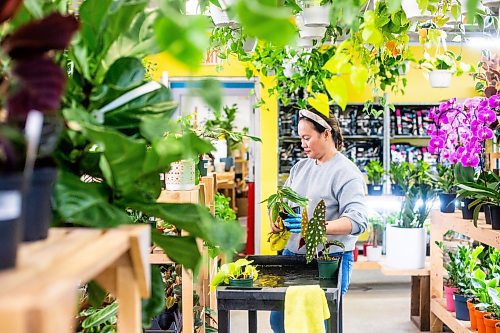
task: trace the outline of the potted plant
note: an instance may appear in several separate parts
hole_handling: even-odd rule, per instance
[[[463,268],[461,264],[460,259],[456,252],[446,248],[442,242],[440,243],[436,242],[443,252],[443,256],[448,256],[449,260],[445,265],[445,269],[447,273],[447,277],[444,282],[444,290],[447,308],[447,310],[451,312],[455,312],[455,303],[453,298],[453,294],[458,292],[458,280],[459,282],[461,272],[459,270]]]
[[[500,277],[496,277],[488,276],[480,267],[473,271],[472,278],[472,295],[478,300],[478,304],[475,305],[475,310],[474,314],[476,318],[476,322],[477,326],[479,332],[485,332],[484,316],[491,313],[487,311],[491,306],[492,301],[489,292],[489,288],[495,288],[499,287],[499,283]]]
[[[368,222],[371,227],[369,240],[369,244],[366,248],[366,254],[367,261],[377,262],[381,260],[382,252],[382,247],[378,247],[378,236],[381,231],[382,233],[383,224],[381,216],[377,213],[369,216]]]
[[[437,174],[430,174],[429,176],[433,181],[435,186],[439,191],[440,207],[440,211],[444,213],[455,213],[455,200],[456,198],[455,187],[454,168],[450,166],[445,166],[441,164],[437,164]]]
[[[406,191],[409,178],[409,164],[406,162],[396,163],[398,162],[391,162],[389,173],[390,178],[391,182],[391,191],[393,195],[400,196],[404,196]]]
[[[382,178],[384,173],[384,169],[379,161],[370,161],[365,168],[367,175],[369,184],[368,185],[368,195],[382,195],[383,190],[382,185]]]
[[[224,283],[230,286],[245,288],[252,287],[254,282],[258,277],[258,271],[256,267],[250,264],[254,261],[244,259],[239,259],[235,262],[229,263],[222,265],[217,273],[213,278],[210,284],[213,291],[217,286]]]
[[[420,161],[415,167],[410,179],[409,186],[404,199],[395,225],[388,225],[386,232],[387,242],[386,253],[388,266],[404,269],[419,269],[425,266],[426,232],[424,225],[434,201],[435,192],[426,173],[429,167],[427,163]]]
[[[458,184],[459,189],[458,192],[460,198],[469,198],[472,200],[468,206],[474,208],[472,217],[475,226],[477,226],[477,222],[480,210],[485,205],[485,210],[486,222],[492,225],[492,230],[500,230],[500,176],[497,175],[491,172],[485,172],[480,175],[477,182],[467,182]]]
[[[496,54],[492,54],[488,51],[484,50],[482,52],[481,60],[476,68],[478,68],[477,72],[472,75],[477,82],[475,88],[478,93],[484,94],[485,97],[490,97],[496,95],[500,93],[500,55]]]
[[[307,27],[326,27],[330,25],[330,13],[331,5],[329,1],[313,0],[301,0],[302,14],[304,21],[304,25]],[[325,4],[321,4],[325,2]]]
[[[460,76],[465,72],[469,72],[472,68],[461,61],[461,56],[456,56],[453,52],[448,50],[441,54],[436,54],[436,56],[432,57],[425,51],[424,56],[419,62],[421,68],[429,72],[429,82],[433,88],[445,88],[450,87],[452,75]]]
[[[239,24],[237,21],[230,17],[228,11],[235,2],[235,0],[211,0],[209,6],[209,12],[215,26],[218,27],[222,27],[226,26],[235,27]]]
[[[329,255],[331,246],[335,246],[339,248],[343,251],[345,247],[343,243],[336,240],[328,241],[326,235],[326,208],[324,200],[321,200],[315,208],[313,216],[310,220],[302,220],[302,235],[304,239],[306,247],[306,262],[308,263],[315,259],[317,260],[320,279],[328,279],[326,280],[336,279],[341,257],[334,257]],[[318,250],[318,246],[320,246],[321,250]]]
[[[491,304],[488,308],[489,315],[484,315],[484,320],[486,331],[486,333],[494,333],[500,329],[500,287],[493,288],[488,286],[488,294],[491,300]]]
[[[302,210],[302,220],[307,222],[307,208],[309,200],[297,193],[289,187],[284,186],[284,187],[278,189],[277,193],[273,194],[261,202],[262,203],[267,202],[267,208],[270,215],[271,221],[275,221],[281,231],[277,233],[270,232],[268,236],[268,241],[271,245],[271,249],[274,251],[280,251],[284,249],[292,233],[284,227],[283,220],[283,216],[279,213],[289,214],[294,216],[298,216],[298,212],[294,211],[295,206]]]

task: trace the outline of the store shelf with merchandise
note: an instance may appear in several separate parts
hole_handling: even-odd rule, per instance
[[[448,214],[442,213],[436,210],[431,212],[431,225],[430,230],[431,242],[431,277],[430,281],[431,289],[431,332],[442,332],[444,324],[454,332],[465,333],[474,332],[470,327],[470,322],[466,321],[457,320],[454,313],[447,311],[444,299],[443,290],[443,259],[442,252],[436,244],[438,242],[443,241],[444,234],[451,230],[468,237],[474,240],[496,248],[500,248],[500,231],[491,229],[491,226],[486,224],[483,213],[481,213],[476,228],[471,220],[462,219],[461,213]]]

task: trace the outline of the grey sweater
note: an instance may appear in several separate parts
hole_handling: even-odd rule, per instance
[[[315,160],[307,158],[298,162],[291,170],[285,185],[290,187],[298,193],[309,198],[308,215],[310,219],[313,215],[314,209],[321,199],[325,200],[326,208],[326,221],[331,221],[343,217],[349,218],[352,224],[352,235],[327,235],[328,240],[339,240],[345,244],[345,251],[350,251],[354,249],[357,236],[367,229],[367,211],[364,201],[365,185],[363,177],[357,166],[341,153],[337,152],[335,156],[325,163],[317,165]],[[292,234],[285,248],[295,253],[305,254],[305,246],[299,247],[301,234]],[[329,253],[339,252],[340,248],[332,246]]]

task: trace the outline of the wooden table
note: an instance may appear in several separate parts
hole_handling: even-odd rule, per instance
[[[0,332],[19,333],[68,333],[74,331],[74,321],[77,311],[77,287],[94,279],[118,299],[119,305],[117,326],[120,333],[138,333],[141,329],[141,298],[148,298],[150,294],[150,267],[148,261],[148,255],[150,243],[150,225],[139,225],[135,226],[124,226],[114,229],[54,228],[50,230],[48,240],[22,244],[19,249],[17,268],[0,272]]]

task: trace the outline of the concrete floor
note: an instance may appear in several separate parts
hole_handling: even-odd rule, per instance
[[[353,271],[351,286],[344,300],[344,333],[415,333],[419,331],[409,319],[410,286],[408,277],[388,277],[375,270]],[[238,333],[248,333],[247,314],[243,311],[231,311],[231,332]],[[258,312],[258,333],[272,333],[269,324],[269,312]]]

